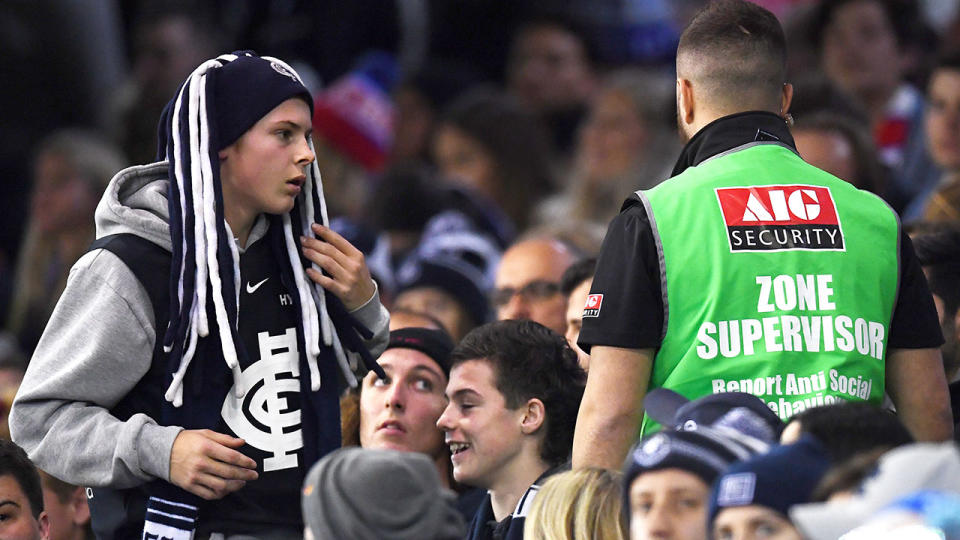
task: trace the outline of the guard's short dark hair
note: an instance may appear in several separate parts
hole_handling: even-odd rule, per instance
[[[913,438],[900,420],[891,412],[865,402],[840,402],[832,404],[810,408],[799,413],[791,419],[800,421],[801,432],[813,434],[824,445],[834,463],[841,463],[858,454],[880,448],[890,449],[914,442]]]
[[[678,47],[677,58],[678,76],[701,83],[709,95],[720,103],[743,102],[743,98],[758,97],[774,103],[778,102],[782,86],[786,80],[786,39],[780,23],[771,12],[753,3],[742,0],[717,0],[710,3],[696,14],[681,36]]]
[[[580,284],[594,276],[597,259],[592,257],[578,260],[565,270],[560,281],[560,290],[565,296],[569,296]]]
[[[29,510],[35,519],[39,519],[40,514],[44,509],[41,483],[38,471],[23,449],[11,441],[4,439],[0,439],[0,476],[12,476],[15,480],[31,505]]]
[[[467,334],[451,354],[451,370],[464,361],[482,360],[490,363],[495,375],[495,387],[503,394],[507,408],[516,409],[535,397],[544,403],[546,414],[544,425],[545,435],[540,450],[541,459],[552,466],[562,463],[570,458],[576,420],[586,381],[586,372],[578,365],[577,356],[563,337],[540,324],[529,320],[507,320],[490,323],[479,327]]]

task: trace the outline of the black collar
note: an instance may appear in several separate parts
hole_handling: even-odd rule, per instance
[[[772,113],[763,111],[747,111],[723,117],[713,121],[696,133],[688,142],[681,153],[671,176],[675,176],[683,172],[686,168],[697,165],[710,158],[727,151],[752,142],[765,141],[782,144],[796,153],[794,140],[783,118]]]

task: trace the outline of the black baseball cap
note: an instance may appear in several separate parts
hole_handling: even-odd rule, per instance
[[[413,327],[408,327],[390,331],[389,340],[386,350],[397,348],[404,348],[416,350],[423,353],[436,362],[443,372],[445,376],[449,377],[450,367],[450,355],[454,347],[451,337],[443,330]]]

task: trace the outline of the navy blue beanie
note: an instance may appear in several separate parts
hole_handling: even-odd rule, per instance
[[[464,262],[454,257],[440,255],[432,258],[413,257],[404,264],[398,273],[397,296],[408,290],[427,287],[440,289],[458,302],[471,319],[471,323],[476,326],[487,322],[489,314],[489,305],[488,300],[476,278],[466,267]]]
[[[308,90],[296,75],[277,62],[262,58],[249,51],[233,52],[239,57],[214,71],[213,83],[214,87],[213,91],[215,106],[214,112],[217,131],[216,149],[220,150],[232,144],[266,114],[289,98],[300,97],[310,108],[311,117],[313,113],[313,101]]]
[[[826,449],[816,438],[805,433],[796,443],[778,446],[767,453],[730,466],[714,486],[711,495],[708,525],[712,527],[713,521],[722,508],[758,505],[780,512],[787,520],[789,508],[794,505],[808,502],[812,492],[831,465]]]
[[[718,476],[732,463],[750,456],[752,452],[737,442],[721,435],[708,436],[701,432],[690,432],[665,430],[644,438],[634,448],[628,456],[624,472],[624,484],[627,489],[634,479],[642,473],[663,469],[676,468],[689,472],[701,478],[707,486],[711,485]]]
[[[631,484],[639,476],[648,472],[669,469],[678,469],[696,475],[709,487],[722,472],[732,464],[740,460],[746,459],[754,454],[753,450],[734,439],[713,432],[665,430],[643,438],[634,446],[627,458],[624,468],[623,495],[624,499],[623,510],[629,524],[630,516],[630,505],[629,496]]]

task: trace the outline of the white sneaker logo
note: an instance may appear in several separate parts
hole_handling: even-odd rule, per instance
[[[252,286],[248,280],[246,287],[246,291],[249,295],[253,293],[265,283],[270,278],[268,277]]]

